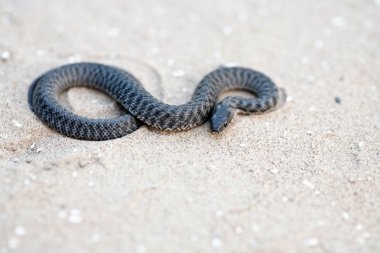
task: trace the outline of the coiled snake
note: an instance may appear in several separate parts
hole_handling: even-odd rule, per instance
[[[107,140],[121,137],[132,132],[143,124],[157,129],[171,131],[186,130],[198,126],[211,117],[211,131],[218,132],[224,130],[238,112],[247,113],[261,113],[270,109],[276,105],[278,98],[278,91],[276,86],[266,75],[248,68],[236,67],[221,67],[206,75],[197,86],[190,101],[182,105],[169,105],[158,100],[145,90],[138,80],[129,73],[116,67],[95,63],[76,63],[66,65],[50,70],[35,80],[30,87],[28,97],[30,108],[41,120],[54,129],[70,137],[89,140]],[[128,110],[127,114],[111,119],[92,119],[74,114],[59,104],[57,98],[62,91],[75,86],[85,86],[95,88],[107,93]],[[254,93],[256,98],[246,98],[238,96],[230,96],[217,103],[218,96],[223,90],[240,89]]]

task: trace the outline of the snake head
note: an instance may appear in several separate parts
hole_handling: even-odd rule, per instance
[[[212,132],[217,133],[218,133],[224,130],[236,115],[236,111],[234,108],[227,106],[222,103],[218,103],[220,104],[217,104],[212,115],[211,120],[211,128]]]

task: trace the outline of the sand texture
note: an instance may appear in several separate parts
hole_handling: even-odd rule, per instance
[[[191,1],[121,0],[96,1],[66,0],[0,0],[0,253],[13,252],[242,252],[380,252],[380,0],[293,0],[285,1],[263,0],[195,0]],[[127,69],[140,79],[146,88],[166,103],[181,104],[189,100],[195,86],[204,75],[222,64],[252,67],[267,74],[287,93],[286,103],[275,111],[257,116],[238,116],[224,133],[212,136],[208,123],[187,132],[166,133],[143,127],[123,138],[101,142],[82,141],[66,137],[45,126],[29,109],[27,101],[28,88],[33,79],[50,68],[77,61],[96,61]],[[78,114],[96,117],[112,117],[125,112],[110,98],[99,92],[83,88],[74,88],[61,96],[62,103]]]

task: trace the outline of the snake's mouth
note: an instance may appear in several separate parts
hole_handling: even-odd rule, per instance
[[[220,104],[217,105],[211,118],[211,131],[214,133],[219,133],[223,131],[229,124],[232,120],[235,115],[235,113],[233,109],[220,103]]]
[[[222,124],[215,124],[215,121],[214,124],[212,120],[211,123],[211,132],[214,133],[218,134],[222,132],[227,127],[229,122],[226,122]]]

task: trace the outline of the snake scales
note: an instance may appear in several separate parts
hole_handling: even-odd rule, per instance
[[[198,126],[211,117],[211,131],[218,132],[224,130],[238,112],[247,113],[261,113],[270,109],[276,105],[278,98],[278,91],[276,86],[266,75],[248,68],[236,67],[229,68],[225,67],[219,68],[206,75],[197,86],[190,101],[182,105],[169,105],[158,100],[145,90],[138,80],[129,73],[116,67],[94,63],[76,63],[63,66],[50,70],[39,77],[30,85],[28,97],[30,108],[41,120],[54,129],[70,137],[89,140],[107,140],[121,137],[132,132],[143,124],[157,129],[171,131],[186,130]],[[75,86],[86,86],[101,90],[107,93],[128,110],[127,114],[111,119],[92,119],[74,114],[59,104],[58,95],[65,90]],[[256,98],[246,98],[238,96],[230,96],[217,103],[218,96],[223,90],[240,89],[254,93]]]

